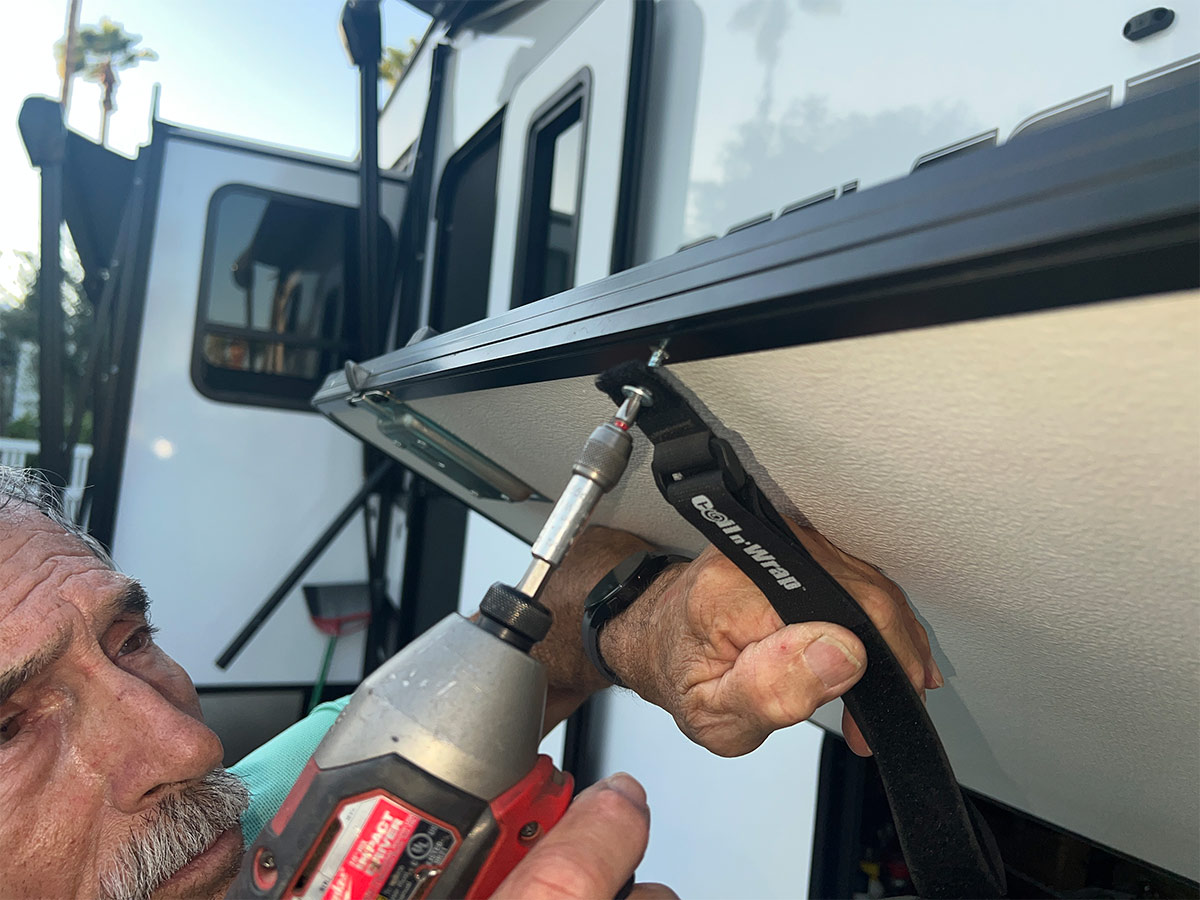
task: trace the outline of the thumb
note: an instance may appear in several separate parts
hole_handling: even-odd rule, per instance
[[[716,686],[714,706],[740,722],[743,733],[726,755],[748,752],[762,742],[772,731],[806,720],[823,704],[841,695],[861,678],[866,666],[866,653],[861,641],[848,629],[828,623],[807,622],[789,625],[744,648]]]
[[[642,787],[629,775],[618,773],[580,793],[559,822],[513,870],[492,895],[493,900],[588,900],[615,896],[627,882],[645,852],[649,834],[649,812]]]

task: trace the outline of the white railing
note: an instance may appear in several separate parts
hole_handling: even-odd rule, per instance
[[[87,472],[93,449],[92,445],[77,444],[74,449],[69,481],[64,493],[64,510],[72,520],[77,521],[84,490],[87,480]],[[29,457],[38,454],[40,442],[30,439],[0,438],[0,465],[21,468],[25,466]]]

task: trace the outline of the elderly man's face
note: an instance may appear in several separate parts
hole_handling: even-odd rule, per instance
[[[202,722],[197,695],[187,674],[154,644],[144,616],[144,597],[136,583],[109,569],[76,540],[38,513],[8,508],[0,518],[0,811],[0,895],[41,898],[127,896],[220,897],[236,872],[242,849],[237,819],[245,797],[232,777],[220,770],[221,742]]]

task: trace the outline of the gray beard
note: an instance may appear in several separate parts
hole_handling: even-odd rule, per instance
[[[100,876],[100,900],[148,900],[155,889],[208,848],[228,829],[240,826],[240,817],[249,804],[249,792],[236,776],[219,767],[200,781],[165,797],[149,816],[143,830],[117,851]]]

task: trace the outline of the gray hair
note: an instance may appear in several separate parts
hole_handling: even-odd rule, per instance
[[[0,521],[18,518],[22,506],[31,508],[48,519],[68,534],[76,538],[94,555],[112,570],[116,568],[111,557],[102,544],[68,516],[63,508],[60,492],[37,470],[0,465]]]

